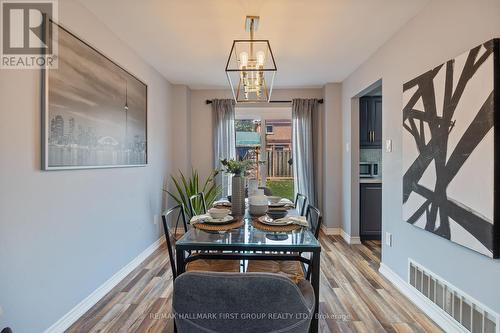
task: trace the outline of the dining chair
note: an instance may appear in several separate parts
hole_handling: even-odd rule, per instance
[[[305,211],[307,200],[307,196],[304,195],[300,193],[297,193],[295,198],[294,205],[299,215],[303,216]]]
[[[239,332],[243,333],[270,332],[304,333],[308,332],[315,304],[315,297],[313,289],[309,281],[302,281],[298,284],[293,283],[287,278],[277,274],[263,273],[224,273],[202,272],[188,272],[181,275],[174,281],[172,307],[174,314],[178,333],[212,332],[225,333]],[[288,314],[277,317],[272,314]]]
[[[281,260],[250,260],[247,267],[247,272],[267,272],[280,274],[287,277],[296,283],[300,283],[303,280],[309,280],[311,275],[311,266],[297,261]],[[306,218],[309,224],[309,227],[315,238],[318,239],[320,229],[322,221],[322,217],[319,209],[311,205],[308,205],[306,213]],[[299,255],[303,255],[301,252]]]
[[[310,227],[311,232],[313,233],[316,239],[318,239],[319,235],[320,228],[322,223],[322,216],[320,211],[318,208],[308,204],[307,208],[306,213],[305,215]]]
[[[191,216],[191,217],[197,215],[202,214],[206,214],[207,212],[207,208],[206,203],[205,196],[203,192],[200,192],[196,194],[189,197],[189,208]]]
[[[264,195],[268,196],[272,196],[273,194],[273,192],[271,188],[265,186],[261,186],[257,188],[260,189],[264,190]]]
[[[322,216],[320,211],[318,208],[308,204],[306,214],[306,218],[309,224],[311,232],[313,233],[316,239],[318,239],[321,226],[322,222]],[[302,267],[306,272],[306,279],[310,281],[311,273],[312,273],[311,268],[312,270],[311,265],[304,264],[306,265],[301,265]],[[309,260],[313,259],[310,257],[308,257]]]
[[[167,210],[162,216],[162,220],[164,232],[173,278],[174,280],[177,276],[177,273],[175,257],[175,243],[177,240],[175,237],[179,220],[180,218],[182,220],[184,228],[184,232],[187,232],[187,225],[184,207],[183,203],[178,205]],[[237,260],[224,260],[202,259],[191,261],[186,265],[186,271],[204,271],[227,272],[240,272],[240,262]],[[176,217],[177,221],[174,232],[171,232],[169,225],[169,221],[173,221]]]

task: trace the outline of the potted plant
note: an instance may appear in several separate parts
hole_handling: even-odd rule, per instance
[[[229,159],[222,159],[221,164],[224,172],[232,175],[232,189],[231,198],[232,216],[243,216],[245,209],[245,177],[247,173],[248,168],[254,163],[249,160],[242,160],[244,161]]]
[[[196,170],[192,170],[189,178],[186,178],[183,173],[179,171],[180,176],[176,179],[172,174],[171,177],[172,181],[176,189],[177,193],[166,191],[178,204],[183,204],[185,208],[185,212],[189,219],[192,217],[188,208],[189,206],[189,198],[193,195],[202,192],[204,195],[207,207],[211,207],[213,203],[220,194],[221,192],[221,187],[215,184],[215,178],[219,172],[218,170],[214,170],[205,181],[202,185],[200,181],[199,175]],[[193,209],[196,214],[200,212],[202,207],[201,201],[195,201]]]

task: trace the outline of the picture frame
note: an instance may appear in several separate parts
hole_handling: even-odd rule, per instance
[[[42,69],[41,78],[42,129],[41,148],[41,168],[46,171],[57,170],[139,167],[148,165],[148,86],[143,81],[87,42],[59,24],[51,21],[52,25],[58,36],[58,68]]]

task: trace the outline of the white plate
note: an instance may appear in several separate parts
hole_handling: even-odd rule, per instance
[[[267,206],[272,207],[283,207],[287,204],[283,203],[280,203],[280,202],[278,203],[269,203],[269,205]]]
[[[212,224],[225,224],[230,222],[234,220],[233,216],[229,215],[227,215],[227,216],[221,219],[215,219],[211,217],[206,217],[208,218],[203,219],[203,223]]]
[[[267,216],[263,216],[258,219],[261,223],[268,225],[281,226],[288,225],[293,223],[293,221],[288,220],[284,220],[278,221],[280,220],[274,220],[268,216],[266,215]],[[279,222],[276,222],[277,221]]]

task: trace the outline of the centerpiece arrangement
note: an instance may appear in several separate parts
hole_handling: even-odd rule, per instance
[[[249,168],[253,163],[251,160],[232,160],[224,159],[220,161],[224,172],[233,176],[232,179],[231,208],[233,216],[240,216],[244,215],[245,207],[245,177]]]

